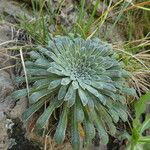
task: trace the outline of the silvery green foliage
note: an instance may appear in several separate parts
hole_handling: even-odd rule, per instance
[[[134,94],[134,89],[126,87],[125,79],[130,74],[122,69],[120,63],[115,59],[115,55],[110,44],[102,42],[99,39],[85,40],[81,38],[73,38],[62,36],[58,36],[49,41],[47,49],[39,46],[37,51],[30,51],[30,61],[25,62],[28,75],[28,81],[32,83],[32,87],[30,89],[30,93],[29,100],[30,106],[23,115],[23,119],[27,120],[46,103],[47,105],[44,111],[38,119],[36,123],[36,129],[43,129],[49,122],[49,120],[56,108],[60,109],[60,116],[54,137],[57,143],[61,143],[64,142],[66,130],[71,133],[71,142],[74,150],[78,150],[80,146],[80,133],[79,124],[84,132],[84,143],[89,144],[95,136],[95,130],[97,130],[101,140],[104,144],[108,144],[108,134],[114,135],[116,131],[115,123],[116,123],[120,120],[127,121],[126,104],[125,94],[130,95]],[[26,88],[12,93],[16,99],[27,94]],[[22,77],[17,80],[22,82]]]

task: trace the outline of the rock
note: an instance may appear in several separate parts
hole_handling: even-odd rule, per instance
[[[7,132],[8,129],[6,128],[7,120],[6,116],[4,114],[10,111],[11,107],[13,107],[14,104],[12,103],[14,102],[9,95],[13,89],[12,83],[10,77],[8,73],[4,71],[0,71],[0,150],[2,149],[3,150],[7,150],[9,146],[9,142]]]
[[[13,90],[13,86],[12,82],[10,78],[10,75],[5,71],[1,70],[0,73],[0,102],[3,102],[4,101],[4,97],[5,99]]]
[[[34,19],[29,11],[30,10],[25,9],[25,8],[22,4],[12,0],[0,0],[0,15],[2,19],[2,21],[0,23],[0,48],[17,45],[16,44],[17,42],[21,33],[21,31],[16,28],[11,24],[16,24],[18,21],[19,19],[17,18],[22,16],[26,17],[29,20]],[[1,53],[0,55],[1,58]],[[1,52],[1,48],[0,51]]]
[[[8,120],[5,114],[9,112],[14,105],[14,101],[12,100],[11,96],[7,96],[13,91],[13,87],[10,77],[10,75],[6,72],[2,70],[0,72],[0,150],[7,150],[9,146],[9,142],[10,144],[7,133],[8,128],[7,128],[8,126],[10,130],[11,125],[10,127],[10,121],[8,125]]]
[[[10,75],[6,72],[2,70],[0,72],[0,102],[4,102],[4,99],[13,91],[13,87],[12,82],[10,78]],[[2,108],[0,107],[0,111]],[[3,104],[0,105],[1,106]]]
[[[52,5],[55,5],[54,10],[52,11],[58,11],[58,15],[56,17],[57,24],[60,24],[67,27],[67,28],[71,28],[74,23],[76,22],[78,15],[78,14],[77,10],[76,5],[75,5],[73,0],[64,0],[62,4],[61,3],[61,7],[59,7],[60,5],[60,4],[59,0],[54,0],[56,1],[53,1]],[[60,8],[57,10],[56,9],[56,8]]]
[[[10,32],[11,34],[10,27],[9,26],[2,24],[1,23],[0,28],[0,47],[4,46],[1,44],[2,43],[10,40],[11,36]],[[7,44],[7,43],[6,42],[6,44]]]
[[[105,21],[105,26],[103,26],[101,27],[99,32],[98,33],[98,37],[100,37],[100,38],[105,40],[108,41],[113,44],[117,43],[117,45],[121,45],[125,39],[123,32],[119,26],[117,25],[113,27],[113,22],[111,23],[107,22],[107,24]]]
[[[15,119],[16,118],[20,118],[21,120],[21,117],[22,113],[26,110],[27,104],[27,99],[28,98],[24,97],[22,98],[17,102],[15,107],[11,110],[10,114],[10,118]]]
[[[10,97],[12,96],[10,96],[6,97],[4,100],[3,98],[3,102],[0,102],[0,112],[5,112],[3,113],[9,114],[9,113],[14,106],[15,106],[15,101]]]
[[[15,139],[11,138],[9,138],[8,132],[12,133],[13,129],[12,131],[14,125],[13,121],[11,119],[7,119],[7,118],[2,111],[1,113],[0,111],[0,150],[7,150],[11,148],[12,146],[16,145],[16,143]]]
[[[2,111],[0,111],[0,150],[7,150],[9,146],[7,142],[8,140],[7,129],[5,128],[6,118],[6,117]]]
[[[1,24],[0,25],[0,70],[2,70],[2,68],[6,68],[5,69],[10,67],[11,68],[10,66],[13,66],[12,59],[10,58],[14,58],[11,56],[11,51],[9,51],[5,48],[9,46],[7,45],[11,46],[12,40],[12,34],[13,34],[11,30],[11,29],[12,28],[7,25],[3,23]],[[7,70],[8,72],[8,69]]]
[[[23,128],[23,124],[19,118],[15,119],[12,119],[14,124],[12,128],[11,127],[11,132],[7,133],[9,134],[9,150],[41,150],[40,146],[39,145],[39,144],[33,142],[28,140],[27,138],[26,140],[25,133],[25,129]]]
[[[11,0],[0,0],[0,14],[4,14],[9,15],[15,17],[19,15],[24,15],[28,18],[31,19],[31,15],[30,14],[28,10],[27,12],[26,8],[25,10],[23,6],[21,6],[21,4],[15,1]]]
[[[100,145],[98,147],[94,146],[92,150],[107,150],[107,145],[101,144],[100,142]]]

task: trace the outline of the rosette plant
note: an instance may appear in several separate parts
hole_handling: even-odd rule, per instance
[[[120,120],[126,121],[128,117],[127,112],[126,95],[130,94],[134,94],[134,89],[127,87],[126,79],[129,75],[128,71],[123,70],[120,63],[115,58],[116,55],[110,44],[103,42],[96,38],[94,39],[85,40],[79,37],[78,38],[74,38],[63,36],[57,36],[50,40],[46,48],[39,46],[37,51],[33,51],[29,52],[30,56],[30,60],[26,61],[25,63],[28,76],[28,82],[30,83],[29,94],[29,107],[23,114],[23,119],[27,120],[36,112],[41,108],[43,111],[37,120],[35,128],[40,130],[46,127],[50,126],[49,122],[52,117],[55,110],[58,110],[59,118],[57,126],[54,134],[54,138],[58,144],[64,142],[66,131],[70,136],[73,149],[78,150],[80,147],[80,138],[82,137],[85,145],[90,143],[95,136],[96,130],[101,140],[105,144],[107,144],[109,140],[108,134],[115,135],[116,129],[115,124]],[[13,93],[13,96],[17,99],[28,94],[26,88]],[[24,81],[21,77],[19,80]]]

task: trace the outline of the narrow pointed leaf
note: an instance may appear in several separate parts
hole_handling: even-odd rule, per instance
[[[29,102],[32,104],[37,102],[37,101],[51,93],[51,92],[45,89],[43,90],[41,90],[37,92],[32,93],[30,97],[29,95]]]
[[[79,86],[77,81],[73,81],[72,84],[74,89],[78,89],[79,87]]]
[[[109,140],[108,135],[105,130],[103,126],[102,127],[102,122],[101,122],[99,118],[98,120],[98,116],[95,111],[91,111],[90,113],[92,114],[90,114],[95,124],[95,127],[96,125],[101,141],[102,139],[103,144],[107,144]]]
[[[44,66],[48,67],[50,62],[46,59],[44,58],[40,58],[36,60],[35,63],[37,65],[42,66],[46,67]]]
[[[43,113],[38,119],[36,123],[36,128],[39,129],[37,128],[42,129],[44,127],[46,127],[44,126],[48,123],[49,119],[51,116],[53,112],[62,102],[63,101],[59,101],[56,99],[55,98],[48,108],[46,108],[46,109]]]
[[[92,140],[95,136],[96,132],[95,133],[95,128],[93,124],[93,122],[92,124],[89,120],[85,120],[84,123],[85,132],[86,138],[85,136],[87,144],[90,144]]]
[[[134,96],[136,96],[136,92],[134,88],[129,88],[125,87],[127,88],[122,88],[122,92],[129,95]]]
[[[42,58],[41,57],[41,56],[38,52],[34,51],[30,51],[32,52],[29,52],[30,57],[34,59]]]
[[[73,109],[71,119],[71,143],[74,150],[79,150],[80,148],[80,138],[79,133],[78,124],[76,116],[76,109]]]
[[[61,85],[67,85],[71,82],[70,78],[63,78],[61,82]]]
[[[67,86],[61,86],[58,93],[58,100],[60,100],[64,98],[66,94],[67,90]]]
[[[79,96],[84,107],[88,102],[88,98],[87,98],[85,93],[80,87],[78,90]]]
[[[38,110],[43,106],[46,100],[44,99],[40,101],[39,101],[36,103],[30,106],[22,115],[22,119],[25,121],[28,121],[26,120],[30,119],[31,116]]]
[[[27,93],[27,89],[22,89],[20,90],[15,91],[10,95],[14,98],[13,99],[17,100],[23,97],[27,96],[28,92]]]
[[[72,83],[69,87],[64,99],[65,101],[69,101],[73,99],[74,99],[74,95],[76,94],[74,94],[75,92],[75,91],[72,86]]]
[[[51,82],[50,83],[48,87],[49,90],[52,90],[56,88],[60,85],[61,81],[60,78],[59,80],[55,80]]]
[[[76,105],[76,111],[77,115],[76,113],[77,119],[78,122],[83,122],[84,118],[84,113],[83,108],[79,100],[78,102],[77,100]]]
[[[66,104],[63,108],[63,111],[61,115],[60,116],[59,122],[57,127],[56,130],[54,137],[55,141],[59,144],[60,144],[64,141],[65,137],[65,134],[67,126],[67,122],[68,118],[67,120],[68,116],[67,118],[68,114],[68,108]]]

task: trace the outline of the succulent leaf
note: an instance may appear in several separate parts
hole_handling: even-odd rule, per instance
[[[27,94],[27,89],[20,89],[22,90],[18,90],[12,93],[12,97],[16,100],[17,100],[23,97],[27,96],[28,92]]]
[[[78,124],[76,113],[77,109],[76,111],[76,107],[74,104],[74,107],[72,111],[71,122],[71,143],[74,150],[79,150],[80,148],[80,137],[79,133]]]
[[[45,127],[45,126],[48,122],[49,119],[53,112],[62,102],[63,101],[59,101],[56,99],[54,99],[51,104],[43,113],[38,119],[36,125],[36,127],[40,129]]]
[[[91,123],[88,119],[86,120],[85,118],[84,125],[86,137],[85,141],[86,139],[86,144],[90,144],[91,143],[93,138],[95,137],[95,132],[96,134],[95,129],[95,128],[92,122]]]
[[[67,105],[65,105],[62,113],[60,116],[59,122],[55,133],[54,138],[56,141],[56,142],[60,144],[64,141],[65,137],[65,133],[67,126],[68,111],[68,109]]]
[[[44,99],[40,101],[39,101],[28,108],[22,115],[22,119],[25,121],[26,121],[37,111],[44,105],[45,101],[45,99]]]
[[[45,89],[38,91],[31,94],[29,98],[29,102],[32,104],[35,103],[42,98],[51,93],[50,92],[49,90],[43,90]]]
[[[23,119],[27,120],[45,104],[45,109],[37,121],[36,126],[39,130],[48,124],[55,109],[59,109],[60,115],[54,138],[58,143],[62,143],[64,141],[66,128],[71,137],[71,142],[74,150],[79,150],[80,146],[80,131],[78,125],[82,126],[85,134],[84,141],[88,144],[91,142],[95,135],[95,131],[97,130],[101,140],[105,144],[107,144],[109,139],[108,134],[114,135],[116,131],[115,125],[119,120],[119,118],[126,122],[128,118],[126,103],[126,95],[136,96],[136,92],[133,88],[129,88],[126,83],[126,78],[132,75],[123,69],[122,70],[121,62],[117,61],[115,55],[116,55],[112,48],[111,44],[104,42],[97,38],[93,39],[85,40],[79,37],[74,38],[63,36],[56,36],[49,41],[47,47],[38,46],[38,50],[29,52],[30,60],[25,62],[29,82],[31,86],[29,99],[30,105],[23,115]],[[13,97],[18,100],[20,98],[27,95],[27,90],[23,89],[13,93]],[[21,77],[17,82],[25,82],[25,78]],[[71,122],[71,126],[69,125],[69,121]]]
[[[67,86],[61,86],[58,93],[58,100],[60,100],[64,98],[66,94],[67,88]]]

